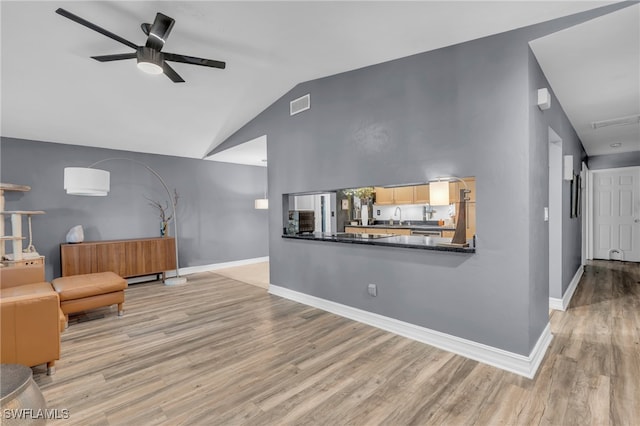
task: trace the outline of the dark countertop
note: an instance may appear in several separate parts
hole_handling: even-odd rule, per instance
[[[323,233],[309,233],[311,234],[288,235],[282,235],[283,238],[318,241],[325,241],[343,243],[407,248],[449,252],[466,253],[475,253],[475,247],[467,247],[450,246],[450,239],[438,237],[410,236],[397,236],[397,235],[366,237],[371,234]]]
[[[355,225],[345,224],[345,227],[366,228],[396,229],[434,230],[445,231],[455,231],[455,227],[450,227],[433,225],[411,224],[404,224],[400,225],[394,224],[395,225],[383,224],[377,224],[372,225]]]

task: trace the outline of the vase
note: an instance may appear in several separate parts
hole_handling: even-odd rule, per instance
[[[167,230],[168,222],[164,221],[162,221],[160,227],[160,233],[161,237],[166,237],[167,235]]]
[[[366,226],[367,224],[368,226],[369,212],[368,206],[367,204],[363,204],[361,209],[361,213],[362,225]]]

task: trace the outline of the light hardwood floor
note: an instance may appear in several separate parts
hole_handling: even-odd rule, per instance
[[[107,308],[72,318],[71,325],[62,338],[62,353],[55,376],[45,376],[43,367],[34,367],[35,377],[46,398],[49,408],[68,409],[71,419],[51,424],[103,425],[188,424],[313,425],[434,424],[521,425],[637,425],[640,421],[640,264],[594,261],[587,269],[568,312],[552,312],[551,322],[554,339],[535,379],[529,380],[423,344],[269,294],[262,289],[212,273],[192,274],[186,287],[167,287],[157,283],[131,285],[126,292],[125,316],[120,318]]]
[[[239,281],[257,286],[268,290],[269,282],[269,262],[260,262],[252,264],[221,269],[215,271],[216,274]]]

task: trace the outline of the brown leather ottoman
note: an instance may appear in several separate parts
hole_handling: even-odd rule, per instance
[[[127,286],[127,281],[113,272],[78,275],[58,278],[53,280],[51,284],[60,297],[60,308],[65,315],[67,322],[69,313],[74,313],[111,305],[118,304],[118,316],[123,316],[124,290]]]

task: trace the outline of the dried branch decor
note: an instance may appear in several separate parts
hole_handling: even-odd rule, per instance
[[[171,213],[172,209],[170,209],[169,203],[170,202],[166,201],[164,206],[159,202],[151,199],[145,196],[145,197],[149,202],[148,204],[158,210],[159,216],[162,223],[167,223],[173,218],[173,214]],[[172,202],[174,208],[176,207],[178,202],[179,196],[176,189],[174,189],[174,193]]]

